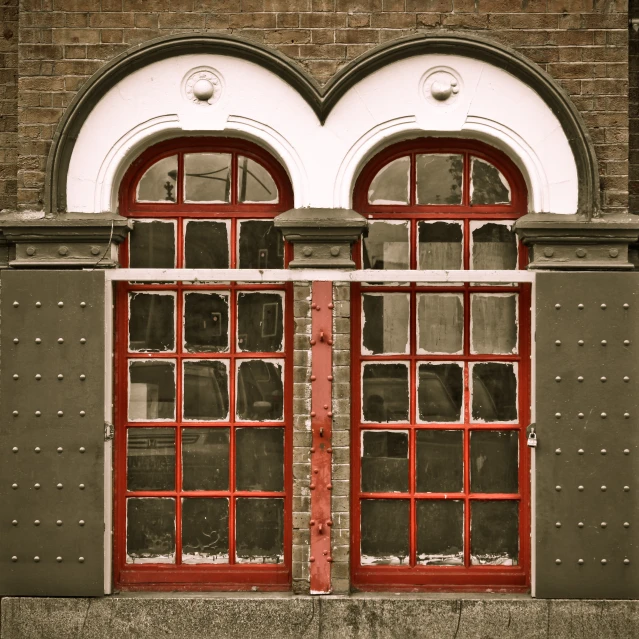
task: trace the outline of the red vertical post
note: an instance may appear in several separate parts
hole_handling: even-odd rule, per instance
[[[325,594],[331,591],[331,504],[332,480],[331,476],[332,446],[332,311],[332,282],[314,282],[312,288],[312,316],[310,341],[312,356],[311,379],[311,429],[312,433],[310,486],[311,508],[310,531],[310,590],[312,594]]]

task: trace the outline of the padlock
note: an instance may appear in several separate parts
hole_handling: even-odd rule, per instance
[[[537,447],[537,438],[536,434],[534,430],[532,430],[528,436],[527,443],[528,447],[535,448]]]

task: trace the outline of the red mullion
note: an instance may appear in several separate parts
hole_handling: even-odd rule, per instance
[[[177,497],[181,496],[192,497],[215,497],[215,498],[236,496],[243,497],[276,498],[284,498],[284,492],[280,491],[235,491],[233,494],[230,490],[222,491],[189,491],[176,490],[172,491],[131,491],[127,492],[127,497]]]
[[[409,515],[409,565],[412,567],[416,566],[416,503],[415,499],[416,485],[416,418],[417,410],[416,406],[417,400],[417,363],[415,357],[417,346],[416,342],[417,310],[415,283],[411,283],[409,289],[409,353],[411,357],[409,369],[409,424],[409,492],[410,496]],[[416,271],[418,250],[417,241],[417,220],[412,220],[410,224],[410,268]],[[411,180],[414,180],[414,185],[411,191],[411,197],[416,198],[416,182],[415,175],[416,155],[413,153],[411,164]]]
[[[470,432],[469,428],[470,420],[470,367],[469,362],[470,356],[471,328],[469,283],[465,283],[463,287],[464,311],[464,320],[463,351],[465,359],[463,366],[464,388],[463,398],[464,412],[463,428],[464,434],[463,462],[464,476],[464,567],[470,567],[470,537],[471,533],[470,518]],[[468,271],[470,262],[469,247],[469,221],[464,221],[464,268]]]
[[[264,206],[259,204],[244,204],[234,207],[227,203],[212,204],[204,203],[171,204],[160,202],[152,203],[137,203],[127,210],[127,215],[140,218],[155,217],[162,219],[167,218],[210,219],[227,218],[232,217],[242,219],[272,219],[278,214],[282,212],[281,204]],[[167,210],[162,210],[165,206]]]
[[[236,458],[236,431],[237,427],[235,410],[236,406],[236,357],[237,353],[236,348],[237,305],[236,301],[237,295],[235,284],[232,282],[229,293],[229,385],[229,418],[230,423],[229,470],[229,563],[232,566],[236,564],[236,542],[235,538],[236,528],[235,524],[236,508],[235,494]],[[237,222],[232,219],[233,230],[232,234],[233,248],[236,244],[236,238]],[[235,253],[232,249],[232,263],[235,268]]]
[[[182,479],[182,434],[183,412],[183,370],[182,335],[183,295],[180,282],[176,289],[177,306],[176,313],[176,327],[175,332],[177,360],[176,367],[176,444],[175,448],[176,462],[176,473],[175,484],[177,493],[176,498],[176,552],[175,565],[181,565],[182,561],[182,503],[181,499]],[[179,239],[178,258],[181,261],[181,229],[184,221],[178,220],[178,235]],[[183,263],[178,261],[180,265]]]

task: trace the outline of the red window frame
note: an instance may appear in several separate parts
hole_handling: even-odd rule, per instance
[[[114,584],[120,590],[170,590],[174,591],[239,590],[289,590],[292,578],[292,497],[293,295],[291,283],[269,285],[232,282],[227,284],[163,283],[140,283],[122,282],[116,289],[116,324],[114,377],[115,399],[114,496]],[[184,219],[230,219],[229,240],[229,268],[237,268],[239,257],[237,253],[238,221],[245,219],[270,219],[293,206],[293,193],[289,178],[282,166],[266,152],[254,144],[244,140],[217,137],[201,138],[194,137],[166,141],[149,148],[132,163],[122,181],[120,192],[120,214],[128,217],[176,220],[176,267],[181,268],[184,263]],[[137,359],[162,359],[176,361],[176,420],[168,422],[130,422],[135,427],[172,427],[176,429],[175,461],[176,483],[173,491],[126,491],[127,444],[128,362]],[[177,507],[175,564],[126,564],[126,498],[151,496],[174,497]],[[180,499],[181,495],[195,497],[229,497],[229,564],[181,564]],[[284,498],[284,559],[282,564],[235,563],[235,501],[237,497],[270,497]],[[235,429],[252,426],[284,427],[284,492],[235,491]],[[217,427],[230,428],[229,467],[229,488],[224,491],[182,491],[181,486],[181,433],[183,429]],[[235,393],[236,361],[263,358],[284,360],[284,421],[238,421],[235,417]],[[184,360],[229,360],[229,419],[225,421],[201,422],[181,420],[182,376],[179,363]],[[282,291],[284,295],[284,351],[279,353],[262,353],[238,351],[235,342],[238,291]],[[133,291],[175,291],[176,351],[163,353],[128,352],[128,294]],[[229,293],[229,348],[227,352],[193,353],[182,351],[182,318],[184,291],[223,291]],[[183,191],[183,155],[196,152],[231,153],[231,203],[185,203]],[[255,160],[270,172],[278,188],[278,202],[267,204],[237,202],[237,159],[239,155]],[[158,161],[173,155],[179,155],[175,202],[135,202],[137,184],[148,168]],[[128,267],[128,239],[120,248],[120,263]],[[291,248],[284,244],[284,265],[291,259]]]
[[[351,301],[352,323],[352,375],[351,506],[352,517],[351,572],[353,586],[362,590],[483,591],[523,592],[530,588],[530,463],[526,432],[530,417],[530,284],[510,286],[465,284],[453,286],[412,283],[399,286],[353,284]],[[470,258],[470,225],[471,221],[514,220],[527,212],[527,188],[521,173],[505,154],[481,142],[442,138],[412,140],[393,145],[374,157],[362,170],[354,188],[354,208],[370,220],[408,220],[410,225],[410,269],[417,269],[417,224],[421,220],[461,221],[463,228],[463,268],[468,271]],[[493,430],[501,428],[518,430],[519,454],[519,556],[517,566],[470,565],[470,501],[475,499],[496,500],[514,496],[490,493],[480,497],[470,493],[469,470],[469,430]],[[361,431],[374,429],[409,431],[409,493],[371,493],[375,498],[410,499],[409,565],[361,565],[361,496],[369,494],[361,492]],[[447,493],[446,498],[464,500],[464,566],[430,566],[416,564],[416,499],[444,499],[444,493],[416,493],[416,431],[423,428],[445,430],[463,429],[464,471],[464,493]],[[470,355],[470,292],[515,292],[519,294],[518,355]],[[410,355],[361,355],[362,307],[362,292],[410,292]],[[470,423],[469,361],[518,362],[518,422],[509,424]],[[410,422],[372,424],[361,419],[361,384],[360,371],[364,361],[409,362]],[[462,355],[416,354],[416,297],[418,292],[462,293],[464,301],[464,346]],[[416,423],[417,361],[461,362],[464,368],[463,423]],[[416,183],[415,156],[424,153],[462,153],[464,161],[461,205],[419,205],[415,203]],[[390,161],[411,155],[410,190],[410,205],[371,205],[368,201],[368,188],[379,170]],[[511,204],[470,206],[470,155],[488,161],[501,171],[511,186]],[[525,269],[527,261],[526,249],[519,243],[518,269]],[[362,241],[355,248],[356,263],[362,264]]]

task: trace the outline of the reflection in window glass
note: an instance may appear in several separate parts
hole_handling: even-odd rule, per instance
[[[417,527],[417,563],[424,565],[463,565],[464,533],[464,507],[463,502],[454,500],[421,500],[416,503]]]
[[[452,205],[461,204],[462,196],[463,155],[448,154],[426,154],[417,156],[416,170],[417,192],[416,204],[425,205],[447,204]]]
[[[400,294],[372,293],[362,295],[363,321],[362,332],[362,352],[366,354],[389,353],[408,353],[409,343],[409,318],[410,310],[408,294]]]
[[[185,239],[185,268],[220,269],[229,268],[229,242],[228,231],[229,223],[225,221],[210,221],[190,220],[186,222]]]
[[[400,565],[408,562],[409,548],[409,501],[402,499],[367,499],[361,501],[361,565]]]
[[[129,362],[129,400],[128,415],[130,421],[169,420],[175,420],[175,363],[171,361],[151,360],[136,360]]]
[[[174,268],[176,264],[175,259],[175,221],[163,222],[155,220],[149,221],[135,220],[134,226],[129,236],[129,267],[134,268]]]
[[[158,352],[175,351],[175,293],[159,292],[157,293],[129,293],[129,350],[133,351]]]
[[[182,428],[182,462],[183,490],[193,491],[216,490],[229,490],[229,447],[230,437],[228,428]]]
[[[246,360],[240,362],[237,370],[236,415],[238,419],[248,421],[266,421],[281,420],[283,416],[283,367],[281,363],[265,360]]]
[[[418,227],[419,255],[419,268],[426,270],[459,270],[463,268],[462,253],[462,242],[463,236],[462,225],[458,222],[419,222]]]
[[[478,158],[472,158],[470,193],[471,205],[509,204],[511,200],[511,193],[509,185],[506,179],[500,171],[491,164]]]
[[[473,421],[497,422],[517,420],[517,380],[513,364],[488,362],[472,364],[472,417]]]
[[[227,352],[229,347],[229,309],[228,294],[191,292],[185,293],[184,314],[184,347],[189,352]]]
[[[241,563],[282,563],[284,558],[284,500],[279,498],[238,498],[236,504],[236,562]]]
[[[463,467],[463,447],[464,433],[460,430],[433,430],[419,429],[416,435],[416,492],[437,493],[462,493],[464,488]]]
[[[197,153],[184,155],[184,183],[185,193],[184,198],[186,202],[226,203],[230,201],[231,177],[231,154],[217,153]]]
[[[362,398],[363,420],[370,422],[387,422],[408,421],[409,415],[409,402],[408,369],[407,364],[399,363],[376,364],[365,364],[363,368],[362,387],[363,387]]]
[[[463,395],[463,370],[461,365],[457,363],[419,363],[418,397],[418,412],[419,420],[423,422],[455,422],[460,421]]]
[[[398,222],[376,221],[369,223],[368,228],[364,230],[363,249],[364,269],[409,269],[409,227],[407,222]]]
[[[280,231],[275,228],[272,220],[251,220],[240,222],[239,243],[239,261],[238,268],[283,268],[284,262],[284,242]]]
[[[251,159],[244,156],[238,156],[238,201],[244,203],[276,203],[278,200],[278,189],[271,175],[263,166]]]
[[[509,566],[518,564],[519,546],[519,501],[471,501],[471,565],[504,565]]]
[[[155,563],[175,563],[175,500],[171,498],[129,498],[127,503],[126,548],[127,555],[126,562],[130,564]]]
[[[470,470],[471,492],[478,493],[518,493],[518,431],[510,430],[479,430],[470,432]]]
[[[178,164],[177,156],[175,155],[160,160],[154,164],[145,172],[137,186],[137,193],[136,200],[139,202],[176,202],[176,187]]]
[[[193,361],[184,361],[183,415],[185,420],[202,420],[211,421],[228,419],[229,403],[227,361],[213,360],[197,360]]]
[[[257,491],[282,491],[284,487],[284,431],[280,428],[240,428],[236,430],[236,490]]]
[[[461,353],[463,348],[463,296],[459,294],[441,293],[443,294],[428,293],[417,295],[418,315],[418,353],[447,353],[454,354]]]
[[[517,268],[517,240],[513,223],[502,224],[489,222],[485,223],[473,223],[472,238],[471,268],[479,270],[511,270]]]
[[[409,471],[408,462],[408,431],[362,431],[361,487],[362,492],[407,492]]]
[[[471,298],[471,353],[504,354],[509,354],[517,352],[517,296],[508,294],[473,294]]]
[[[239,351],[262,352],[277,352],[283,350],[283,296],[279,293],[243,293],[239,292],[237,300],[238,326],[238,347]]]
[[[410,176],[410,157],[406,156],[392,161],[383,167],[372,180],[368,193],[368,203],[378,205],[409,204]]]
[[[131,491],[154,490],[173,490],[175,486],[175,428],[128,428],[127,433],[127,489]]]
[[[182,499],[182,564],[223,563],[229,563],[229,498],[217,499],[190,498],[192,499]]]

